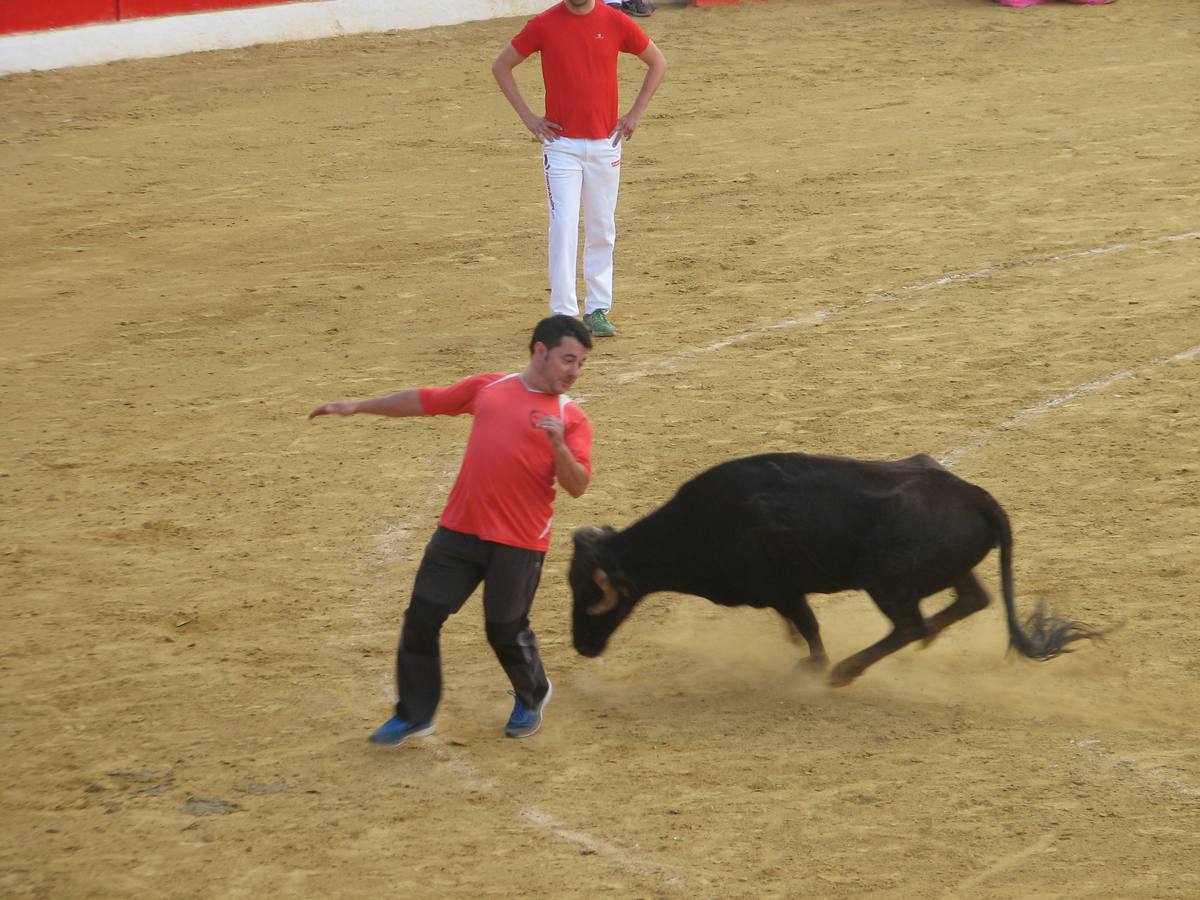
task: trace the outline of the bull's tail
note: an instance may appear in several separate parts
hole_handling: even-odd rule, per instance
[[[1080,640],[1102,638],[1104,633],[1078,621],[1064,619],[1048,614],[1041,602],[1023,625],[1017,617],[1012,569],[1013,545],[1011,528],[1007,515],[997,501],[982,490],[981,512],[992,527],[1000,549],[1000,572],[1004,606],[1010,641],[1010,648],[1031,659],[1046,661],[1072,651],[1070,644]]]

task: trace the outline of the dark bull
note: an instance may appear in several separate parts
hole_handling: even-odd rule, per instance
[[[929,644],[947,626],[986,607],[990,598],[971,570],[998,544],[1004,605],[1011,647],[1028,658],[1047,661],[1069,651],[1071,642],[1099,637],[1101,633],[1080,623],[1035,612],[1022,627],[1015,612],[1012,571],[1012,536],[1007,514],[988,492],[955,476],[925,454],[898,461],[870,461],[799,454],[768,454],[729,461],[707,470],[682,486],[670,501],[621,532],[588,526],[576,529],[569,578],[573,594],[573,642],[579,653],[593,658],[603,652],[611,636],[645,596],[663,591],[696,595],[722,605],[775,609],[809,648],[806,666],[823,670],[829,662],[807,594],[864,589],[894,626],[885,638],[835,665],[827,680],[835,687],[849,684],[875,662],[916,640]],[[954,591],[954,601],[926,620],[918,601],[948,588]]]

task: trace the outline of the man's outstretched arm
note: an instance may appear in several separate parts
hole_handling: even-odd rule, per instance
[[[327,415],[347,416],[357,414],[371,414],[392,417],[424,416],[426,413],[420,402],[419,389],[413,388],[382,397],[358,401],[338,401],[321,405],[311,411],[308,416],[308,420]]]

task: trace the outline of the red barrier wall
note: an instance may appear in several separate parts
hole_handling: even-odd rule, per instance
[[[290,0],[119,0],[120,15],[121,19],[203,11],[217,9],[270,5],[292,1]]]
[[[0,34],[27,31],[33,31],[133,18],[252,6],[274,5],[294,0],[0,0]]]
[[[34,31],[88,23],[117,20],[119,0],[39,0],[0,0],[0,34],[23,31]]]

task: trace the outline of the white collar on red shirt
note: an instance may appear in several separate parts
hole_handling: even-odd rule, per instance
[[[523,387],[529,392],[552,396],[547,392],[535,388],[528,384],[522,373],[518,372],[516,373],[511,373],[500,378],[488,385],[489,388],[494,385],[513,378],[518,378]],[[562,394],[557,395],[559,401],[560,415],[564,413],[567,405],[573,401],[569,395]]]

